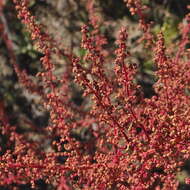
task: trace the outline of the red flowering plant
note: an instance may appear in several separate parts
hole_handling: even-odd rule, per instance
[[[142,88],[135,79],[139,68],[132,61],[133,55],[127,44],[128,38],[128,28],[121,26],[116,42],[115,53],[105,47],[110,43],[101,32],[101,27],[104,23],[99,13],[94,1],[87,1],[86,6],[90,23],[81,27],[82,39],[81,46],[84,56],[78,56],[64,48],[44,30],[43,26],[38,24],[35,17],[30,13],[27,0],[13,0],[18,17],[30,34],[36,49],[42,54],[41,60],[41,69],[34,78],[19,67],[14,50],[13,43],[7,31],[7,24],[1,19],[1,36],[9,53],[10,61],[14,68],[20,84],[29,92],[39,97],[40,102],[49,113],[50,117],[47,128],[41,129],[29,122],[25,121],[38,135],[37,139],[32,137],[33,133],[20,133],[17,126],[11,125],[3,102],[0,102],[1,140],[5,145],[1,145],[0,166],[0,186],[18,190],[21,185],[28,184],[33,188],[37,188],[37,183],[41,180],[46,184],[50,184],[52,189],[65,190],[79,189],[104,190],[127,190],[166,189],[164,190],[177,189],[179,185],[177,174],[185,163],[190,157],[190,101],[189,96],[190,72],[189,49],[190,17],[188,13],[180,27],[180,38],[172,48],[166,46],[163,33],[155,34],[152,29],[152,23],[146,21],[146,12],[148,8],[139,0],[124,0],[132,15],[137,15],[142,36],[138,41],[152,53],[152,59],[155,64],[155,82],[154,87],[155,95],[149,98],[144,98]],[[85,103],[79,103],[79,107],[72,103],[72,85],[82,86]],[[57,65],[55,57],[65,60],[61,74],[56,73]],[[0,9],[2,19],[3,2]]]

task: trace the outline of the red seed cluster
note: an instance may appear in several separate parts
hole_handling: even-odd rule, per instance
[[[19,18],[30,33],[31,37],[38,49],[44,55],[40,58],[42,70],[35,76],[40,81],[38,85],[29,77],[27,73],[16,66],[16,57],[11,46],[11,40],[5,31],[6,23],[0,23],[0,31],[4,31],[3,38],[10,54],[10,58],[20,82],[27,90],[40,96],[42,105],[49,111],[50,116],[47,128],[41,130],[29,123],[38,133],[39,137],[35,140],[30,134],[20,133],[16,130],[18,126],[12,126],[6,113],[4,103],[0,101],[0,132],[8,139],[5,145],[6,150],[1,151],[0,160],[0,185],[7,186],[14,184],[29,184],[34,188],[37,180],[42,180],[60,190],[82,189],[87,190],[147,190],[152,189],[177,190],[179,183],[176,178],[177,173],[184,164],[186,160],[190,159],[190,108],[189,89],[190,83],[190,64],[188,52],[186,46],[189,42],[190,22],[189,15],[187,15],[185,24],[180,26],[182,38],[178,45],[177,52],[166,47],[164,36],[161,32],[155,37],[151,32],[151,25],[146,20],[143,4],[140,0],[124,0],[132,15],[137,14],[139,18],[140,28],[145,36],[144,40],[148,42],[153,55],[153,60],[155,64],[155,73],[156,81],[154,85],[155,95],[150,98],[144,98],[140,87],[135,80],[138,69],[136,64],[131,62],[132,55],[127,44],[128,36],[127,28],[122,27],[117,37],[115,52],[109,52],[103,46],[108,43],[106,39],[101,33],[101,20],[94,7],[95,1],[87,1],[87,8],[89,15],[89,25],[82,26],[81,30],[82,38],[80,47],[85,51],[85,56],[81,58],[73,53],[68,54],[57,47],[57,43],[44,31],[42,26],[36,23],[36,18],[29,12],[27,0],[13,0]],[[78,107],[71,101],[72,97],[71,86],[74,82],[83,89],[83,97],[88,105],[83,104]],[[62,76],[58,76],[54,73],[55,67],[53,56],[56,55],[60,56],[64,54],[68,59]],[[111,74],[107,71],[108,66],[112,68]],[[111,64],[106,61],[113,57]],[[189,177],[185,182],[189,184]]]

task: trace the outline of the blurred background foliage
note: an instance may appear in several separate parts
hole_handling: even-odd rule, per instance
[[[152,52],[143,48],[143,44],[138,43],[141,33],[138,27],[138,18],[135,16],[131,16],[129,11],[126,7],[122,0],[96,0],[97,7],[103,18],[105,23],[101,25],[101,32],[105,35],[108,40],[108,45],[104,45],[110,52],[114,51],[117,32],[122,25],[128,26],[129,39],[127,43],[132,55],[131,60],[139,65],[139,70],[137,76],[137,81],[143,88],[145,98],[151,97],[154,93],[152,86],[155,81],[153,73],[155,69],[152,57]],[[29,123],[41,129],[47,126],[49,115],[40,104],[40,100],[38,96],[29,93],[20,86],[16,75],[10,62],[10,56],[1,33],[0,36],[0,102],[3,102],[7,114],[11,125],[18,125],[18,132],[23,133],[27,131],[35,132],[34,128],[30,127]],[[86,0],[30,0],[30,10],[39,22],[43,24],[46,30],[59,42],[61,46],[65,47],[72,51],[82,58],[85,56],[85,51],[80,48],[81,35],[80,31],[80,27],[88,22],[88,12],[86,9]],[[36,73],[41,69],[39,60],[42,55],[33,45],[29,35],[25,28],[16,17],[16,13],[13,4],[11,0],[6,0],[2,12],[0,19],[0,26],[3,21],[6,25],[9,36],[13,43],[14,52],[16,56],[17,62],[21,69],[26,70],[29,75],[35,77]],[[147,13],[147,21],[153,21],[153,28],[152,32],[156,35],[161,30],[164,34],[167,47],[169,47],[180,38],[179,27],[179,23],[183,22],[183,18],[188,11],[187,7],[189,0],[143,0],[143,3],[148,6]],[[71,84],[73,93],[71,101],[78,106],[84,103],[81,90]],[[190,189],[190,187],[184,184],[184,179],[189,171],[189,162],[186,163],[183,172],[178,177],[181,184],[179,189]],[[36,181],[38,189],[52,189],[42,180]],[[0,143],[2,147],[6,146],[6,138],[0,135]],[[79,139],[83,139],[83,129],[82,132],[73,135]],[[61,72],[61,61],[55,59],[55,64],[60,63],[57,72]],[[30,189],[29,185],[21,186],[14,185],[21,189]],[[108,59],[114,58],[113,53],[110,53]],[[3,190],[10,188],[0,187]],[[64,62],[68,60],[62,60]]]

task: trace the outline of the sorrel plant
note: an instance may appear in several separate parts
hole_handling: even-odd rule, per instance
[[[188,49],[190,29],[190,14],[187,14],[180,26],[179,34],[181,38],[171,47],[167,47],[162,31],[156,34],[152,30],[153,23],[147,21],[145,12],[149,9],[139,0],[124,0],[132,15],[136,15],[139,20],[139,29],[141,33],[140,43],[151,52],[151,58],[155,65],[154,77],[156,82],[153,87],[155,94],[149,98],[144,97],[142,87],[138,84],[136,77],[138,70],[138,65],[132,62],[133,55],[127,45],[128,37],[128,27],[121,26],[116,42],[116,48],[114,52],[107,48],[109,42],[101,31],[101,27],[104,22],[101,16],[96,12],[95,1],[85,1],[89,17],[89,23],[81,27],[81,43],[79,47],[85,52],[85,56],[77,56],[74,52],[62,47],[58,41],[45,31],[44,26],[38,24],[35,17],[30,13],[27,0],[13,0],[18,17],[29,33],[36,49],[42,54],[41,60],[41,70],[36,74],[36,78],[32,78],[26,71],[21,69],[18,65],[11,38],[7,30],[7,23],[1,22],[0,32],[9,54],[10,61],[18,78],[20,85],[30,93],[40,97],[40,102],[49,113],[50,117],[47,127],[42,129],[31,125],[39,136],[36,140],[28,133],[19,133],[16,126],[10,124],[3,101],[0,105],[1,137],[6,139],[5,150],[1,152],[0,161],[0,186],[13,188],[14,185],[29,184],[35,189],[37,181],[42,180],[58,190],[84,189],[89,190],[137,190],[156,189],[173,190],[178,188],[179,182],[176,176],[184,164],[190,157],[190,58]],[[83,97],[86,102],[78,106],[72,103],[72,90],[70,86],[74,84],[83,89]],[[55,57],[65,60],[62,74],[57,76],[56,71]],[[1,17],[3,13],[3,0],[0,4]],[[48,149],[44,147],[44,142],[48,143]],[[190,182],[187,177],[186,182]]]

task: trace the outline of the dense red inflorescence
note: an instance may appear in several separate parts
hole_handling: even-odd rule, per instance
[[[131,13],[138,15],[143,37],[140,42],[146,41],[152,53],[156,69],[155,74],[157,80],[154,85],[155,95],[148,99],[143,97],[140,86],[135,81],[135,77],[138,67],[130,61],[131,54],[127,45],[128,34],[125,26],[120,29],[116,44],[116,49],[114,53],[115,58],[109,65],[106,60],[109,53],[103,46],[108,43],[105,37],[101,34],[100,29],[102,20],[94,7],[95,1],[87,1],[90,23],[81,28],[82,38],[81,47],[85,52],[85,56],[81,58],[72,53],[68,54],[60,49],[48,33],[43,31],[43,27],[36,22],[36,18],[29,12],[27,0],[13,0],[19,18],[30,33],[35,46],[44,55],[40,58],[42,70],[36,76],[39,81],[39,85],[30,79],[26,72],[21,70],[17,65],[16,60],[9,36],[6,32],[6,23],[1,23],[0,31],[10,54],[10,58],[21,85],[32,93],[38,94],[41,98],[41,102],[50,113],[49,126],[41,132],[43,140],[49,139],[50,146],[55,148],[46,151],[36,140],[29,140],[27,134],[18,133],[15,126],[11,126],[5,112],[4,105],[0,103],[1,134],[8,138],[5,151],[0,156],[0,185],[7,186],[13,184],[25,184],[30,183],[34,188],[37,180],[42,179],[47,183],[53,184],[59,190],[85,189],[98,190],[132,190],[161,189],[166,190],[177,189],[179,183],[176,178],[177,172],[190,157],[190,101],[189,96],[190,74],[190,64],[188,52],[186,46],[189,42],[189,36],[190,26],[189,15],[185,17],[186,22],[180,27],[182,36],[177,53],[167,50],[164,40],[164,36],[161,32],[155,37],[151,32],[151,24],[146,22],[145,8],[140,0],[124,0]],[[79,109],[71,103],[70,85],[74,78],[75,83],[82,87],[84,97],[90,98],[89,109],[82,105]],[[56,76],[54,72],[55,68],[53,56],[67,56],[68,63],[64,65],[65,70],[62,76]],[[82,129],[86,136],[82,139],[76,135],[76,131]],[[113,68],[112,74],[107,71],[108,66]],[[64,159],[63,163],[58,162],[57,157]]]

